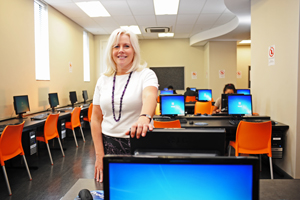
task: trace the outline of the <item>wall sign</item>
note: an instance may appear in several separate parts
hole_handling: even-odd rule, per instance
[[[269,46],[268,55],[269,62],[268,60],[268,66],[275,65],[275,45],[271,45],[273,46]]]

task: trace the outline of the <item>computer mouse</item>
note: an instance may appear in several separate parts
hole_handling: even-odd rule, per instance
[[[208,116],[208,114],[206,113],[202,114],[205,116]]]
[[[83,189],[79,192],[78,197],[82,200],[93,200],[93,197],[88,189]]]
[[[190,126],[191,125],[195,123],[193,121],[189,121]]]

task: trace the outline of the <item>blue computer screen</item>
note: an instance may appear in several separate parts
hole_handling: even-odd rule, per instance
[[[228,114],[236,115],[251,114],[252,114],[252,100],[251,95],[228,95]]]
[[[237,89],[237,94],[245,94],[249,95],[250,93],[250,89]]]
[[[185,107],[184,96],[182,95],[171,95],[169,96],[161,96],[161,114],[164,115],[180,115],[185,114]]]
[[[208,200],[252,200],[252,195],[253,183],[252,179],[253,173],[251,165],[233,165],[189,164],[155,164],[119,163],[109,163],[109,191],[111,200],[121,199],[140,200],[164,200],[168,199],[189,200],[203,199]]]
[[[173,90],[162,90],[161,89],[160,94],[173,94]]]
[[[193,91],[196,91],[196,88],[189,88]]]
[[[201,101],[211,101],[212,97],[212,91],[210,90],[198,90],[198,100]]]

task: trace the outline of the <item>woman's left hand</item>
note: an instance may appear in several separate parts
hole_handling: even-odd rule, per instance
[[[136,138],[138,139],[141,137],[139,136],[145,137],[148,130],[152,131],[153,130],[153,126],[150,123],[150,119],[144,116],[140,116],[137,122],[132,125],[130,129],[124,134],[129,135],[129,133],[132,138],[136,135]]]

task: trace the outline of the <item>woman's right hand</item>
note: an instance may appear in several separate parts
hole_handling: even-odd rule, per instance
[[[94,177],[95,178],[97,182],[103,182],[103,156],[96,156],[95,166],[95,170]]]

